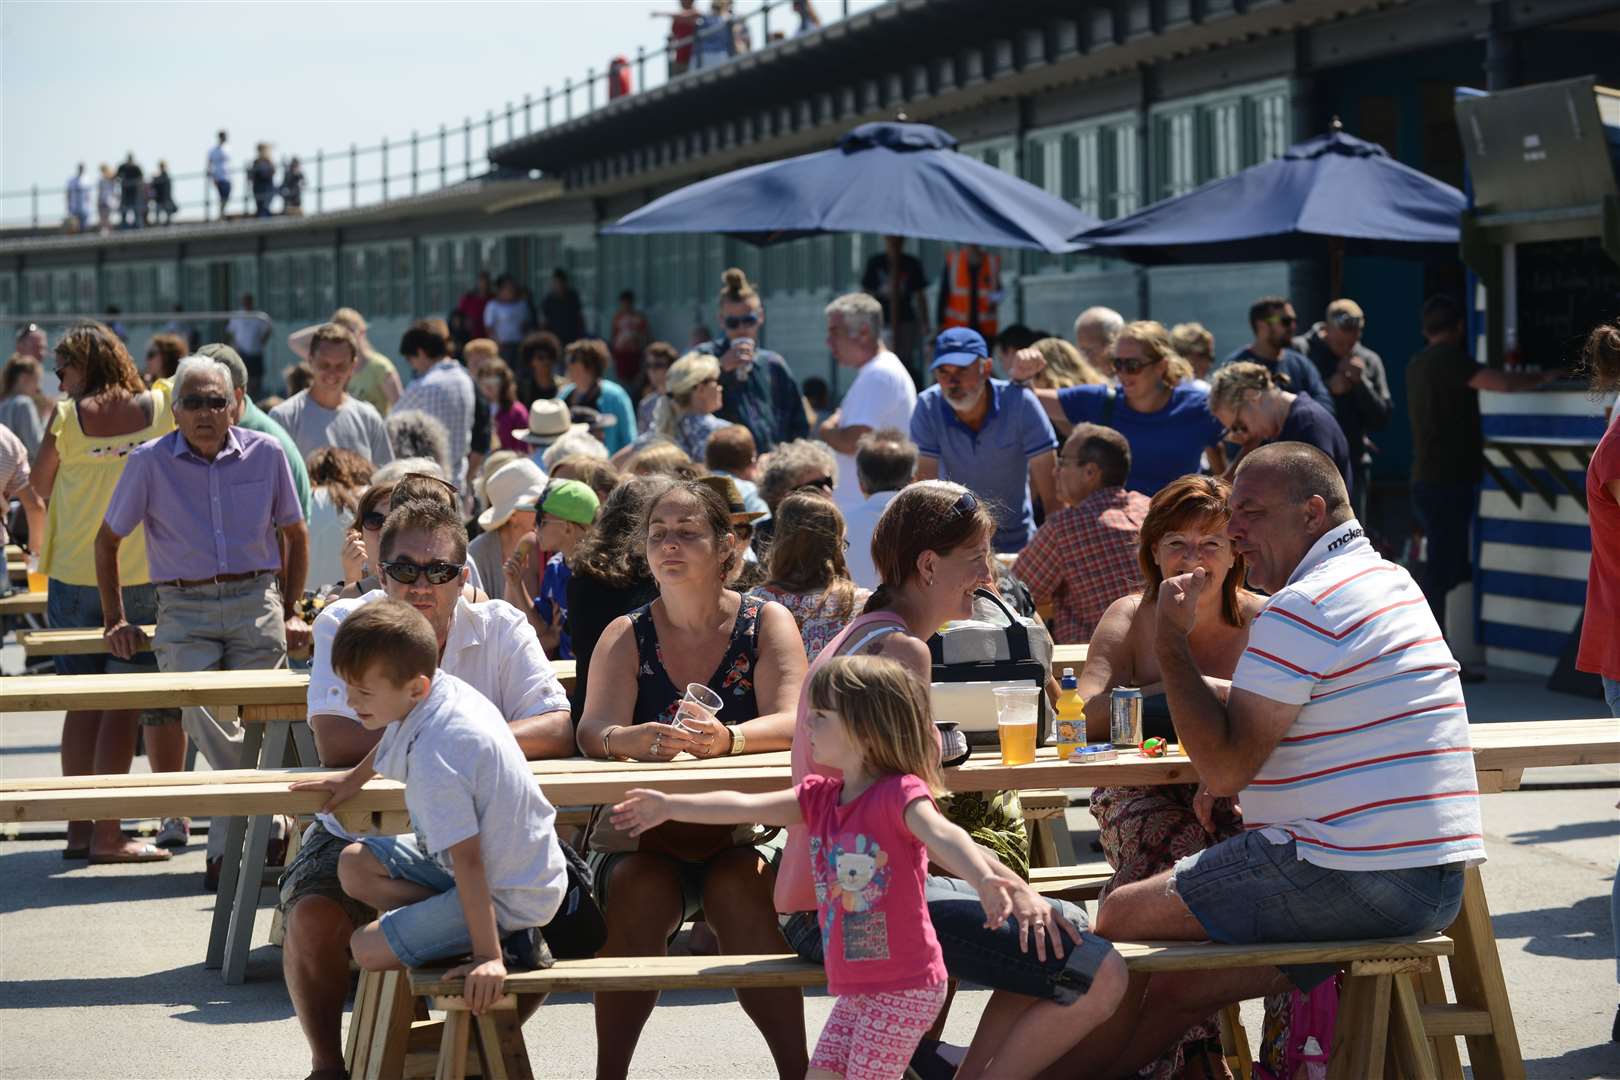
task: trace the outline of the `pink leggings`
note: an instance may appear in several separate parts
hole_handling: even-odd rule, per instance
[[[946,984],[942,982],[925,988],[870,994],[840,995],[823,1029],[809,1067],[836,1073],[850,1080],[897,1080],[902,1077],[924,1033],[933,1023],[946,999]]]

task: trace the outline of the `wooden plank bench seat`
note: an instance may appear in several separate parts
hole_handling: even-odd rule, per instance
[[[1407,1078],[1434,1077],[1435,1071],[1422,1029],[1414,985],[1407,976],[1431,969],[1435,958],[1452,954],[1451,939],[1436,935],[1391,940],[1239,946],[1208,943],[1120,942],[1115,945],[1130,970],[1142,972],[1186,972],[1311,963],[1344,963],[1347,976],[1329,1076],[1356,1080],[1383,1075],[1386,1058]],[[549,969],[508,976],[504,999],[483,1017],[472,1017],[465,1007],[460,979],[445,979],[443,969],[411,971],[405,979],[395,972],[391,993],[426,998],[432,1008],[445,1011],[436,1076],[441,1080],[465,1077],[475,1029],[485,1077],[529,1077],[533,1075],[517,1020],[517,999],[550,993],[822,986],[825,970],[792,954],[703,957],[610,957],[560,962]],[[395,1022],[370,1060],[403,1062],[415,1013],[393,1003]],[[374,1075],[363,1063],[351,1062],[351,1076]]]
[[[47,594],[43,592],[16,592],[0,599],[0,616],[45,615],[47,602]]]

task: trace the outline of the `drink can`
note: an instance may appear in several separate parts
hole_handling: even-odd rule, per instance
[[[1113,690],[1111,696],[1110,728],[1112,745],[1117,749],[1137,749],[1143,738],[1143,698],[1140,688],[1120,687]]]

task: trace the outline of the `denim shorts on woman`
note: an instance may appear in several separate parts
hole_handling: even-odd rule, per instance
[[[1079,945],[1064,935],[1064,956],[1060,960],[1052,953],[1049,941],[1046,959],[1039,959],[1032,945],[1027,953],[1021,950],[1019,925],[1011,917],[996,929],[987,929],[978,893],[961,879],[929,875],[924,889],[929,913],[949,976],[986,987],[1068,1005],[1080,999],[1089,990],[1103,963],[1114,950],[1111,944],[1089,932],[1085,910],[1070,902],[1048,898],[1048,904],[1083,933]],[[804,959],[824,963],[823,943],[816,912],[799,912],[785,918],[782,931],[790,946]]]
[[[1180,859],[1172,869],[1171,885],[1213,941],[1228,944],[1349,941],[1437,933],[1451,924],[1460,908],[1464,883],[1463,863],[1392,870],[1347,871],[1323,867],[1298,858],[1295,842],[1274,843],[1256,829]],[[1341,965],[1293,965],[1280,969],[1301,991],[1308,991],[1334,974]]]
[[[47,591],[47,623],[53,629],[104,627],[100,595],[97,586],[74,585],[50,578]],[[147,650],[126,661],[108,654],[60,655],[54,657],[55,672],[60,675],[153,672],[158,670],[155,654]],[[157,621],[157,601],[155,587],[150,584],[123,586],[122,595],[126,621],[133,626],[151,625]]]

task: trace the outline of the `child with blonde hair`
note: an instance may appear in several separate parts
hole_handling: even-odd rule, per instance
[[[809,686],[811,751],[818,763],[841,771],[841,778],[811,774],[791,790],[762,794],[722,792],[675,796],[638,788],[612,809],[614,823],[636,836],[668,820],[715,824],[805,825],[808,831],[829,986],[838,999],[818,1042],[807,1078],[898,1079],[946,999],[946,969],[925,901],[924,884],[930,859],[962,877],[976,888],[990,926],[999,926],[1011,911],[1010,880],[1003,869],[939,811],[932,798],[945,790],[930,722],[928,687],[913,673],[893,660],[868,655],[830,659],[815,673]]]

